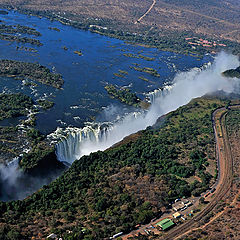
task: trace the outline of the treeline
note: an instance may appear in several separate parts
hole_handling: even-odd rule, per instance
[[[1,138],[0,145],[0,156],[1,162],[9,161],[9,159],[14,159],[12,158],[16,157],[21,154],[22,150],[17,147],[20,146],[20,141],[21,143],[22,138],[18,136],[17,128],[13,127],[6,127],[0,126],[0,140]]]
[[[1,25],[0,23],[0,38],[1,40],[10,41],[14,41],[14,42],[26,44],[26,43],[38,46],[42,46],[43,44],[37,39],[33,39],[33,38],[17,36],[16,34],[18,33],[21,34],[26,34],[30,35],[41,36],[41,33],[39,32],[34,28],[28,27],[29,26],[24,26],[19,24],[15,25],[7,25],[2,23]]]
[[[239,132],[240,126],[240,113],[239,109],[231,109],[233,110],[229,111],[226,119],[227,123],[227,127],[229,134],[233,134],[233,133],[237,134]]]
[[[55,153],[55,149],[52,147],[50,147],[45,144],[41,142],[40,142],[35,146],[34,146],[32,150],[28,153],[24,153],[19,163],[20,168],[25,172],[29,173],[34,172],[32,171],[39,172],[43,170],[44,169],[40,169],[43,164],[46,168],[48,168],[54,164],[50,163],[53,162],[56,164],[59,163],[60,165],[60,162],[58,162]],[[45,169],[45,172],[47,172],[47,169]]]
[[[16,61],[10,60],[0,60],[0,75],[5,76],[12,76],[18,78],[24,79],[25,78],[29,78],[33,80],[35,80],[44,84],[49,85],[56,88],[61,88],[64,82],[61,75],[59,74],[53,73],[47,68],[39,64]]]
[[[41,190],[24,200],[5,203],[1,203],[0,210],[1,218],[6,224],[0,228],[0,234],[15,234],[15,239],[29,239],[35,236],[45,237],[52,232],[65,239],[102,239],[107,238],[120,231],[127,232],[134,229],[135,225],[148,222],[154,217],[158,216],[177,198],[185,196],[198,195],[209,187],[211,176],[207,170],[208,161],[215,158],[214,143],[214,136],[212,127],[211,114],[214,109],[225,105],[226,101],[208,98],[209,99],[197,99],[162,118],[152,127],[148,127],[134,140],[110,149],[104,152],[98,152],[82,157],[79,161],[75,161],[68,171],[48,186],[44,186]],[[202,181],[189,182],[185,179],[195,175],[199,176]]]
[[[53,107],[54,106],[54,102],[47,100],[43,100],[41,99],[37,101],[40,107],[41,107],[46,110],[47,109],[49,109]]]
[[[157,71],[158,70],[152,69],[154,68],[144,67],[142,68],[138,66],[133,66],[135,67],[130,66],[130,68],[134,69],[135,71],[144,72],[151,75],[151,76],[158,77],[159,79],[160,75]]]

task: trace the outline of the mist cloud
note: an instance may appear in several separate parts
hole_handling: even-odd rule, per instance
[[[165,93],[156,98],[150,109],[146,112],[131,113],[124,117],[117,123],[112,124],[108,128],[104,127],[100,124],[94,124],[96,127],[88,126],[82,129],[68,129],[70,135],[64,140],[56,145],[56,152],[59,161],[67,162],[70,164],[75,160],[83,156],[99,150],[104,150],[131,134],[144,129],[148,126],[153,125],[160,116],[176,109],[181,106],[186,104],[194,98],[203,96],[203,95],[220,90],[230,93],[239,90],[239,79],[229,79],[224,77],[221,73],[225,70],[238,67],[240,64],[238,57],[221,52],[216,58],[213,64],[206,69],[201,71],[195,69],[185,72],[177,74],[173,81],[173,84],[170,90],[163,90]],[[49,182],[49,180],[38,178],[33,178],[29,180],[27,175],[22,173],[16,163],[8,166],[0,166],[0,182],[2,186],[2,199],[20,199],[30,194],[45,184]],[[104,116],[114,116],[118,114],[119,108],[111,106],[104,111]],[[34,183],[34,186],[26,186],[26,181]]]
[[[148,126],[153,125],[160,116],[169,112],[177,109],[177,108],[186,104],[194,98],[203,96],[203,95],[221,90],[230,93],[238,89],[239,79],[230,79],[223,76],[222,72],[228,69],[239,67],[240,63],[238,57],[227,53],[221,52],[215,59],[214,63],[206,68],[205,70],[200,71],[197,69],[193,69],[187,72],[184,72],[177,74],[173,81],[173,85],[170,91],[167,91],[167,94],[163,94],[156,99],[148,112],[134,118],[133,113],[127,116],[120,122],[114,125],[104,138],[103,141],[91,141],[85,140],[79,146],[78,153],[75,155],[79,157],[98,150],[104,150],[108,148],[125,137],[140,130],[144,129]]]

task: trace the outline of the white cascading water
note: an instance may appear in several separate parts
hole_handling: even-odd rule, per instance
[[[68,128],[63,131],[60,130],[62,129],[58,129],[59,134],[63,135],[62,136],[62,141],[57,144],[56,147],[56,153],[58,160],[66,164],[67,165],[71,165],[73,161],[74,161],[82,156],[81,151],[81,145],[85,142],[99,143],[101,141],[106,141],[108,137],[108,133],[111,129],[110,125],[103,124],[105,125],[96,124],[93,126],[87,126],[81,129],[77,128]]]
[[[54,133],[49,135],[48,138],[52,140],[56,140],[61,138],[61,141],[56,144],[56,154],[59,161],[63,162],[67,166],[71,165],[74,161],[78,159],[82,156],[94,151],[105,149],[113,144],[109,145],[109,141],[111,138],[114,144],[116,140],[113,134],[115,127],[126,120],[126,117],[114,124],[110,122],[98,123],[93,123],[95,124],[88,123],[89,125],[83,128],[73,128],[69,127],[65,129],[58,128]],[[126,116],[129,121],[135,121],[140,114],[140,112],[134,112]],[[87,145],[87,148],[83,147]]]
[[[67,136],[63,137],[61,142],[56,145],[56,152],[59,161],[66,162],[69,166],[75,160],[83,156],[99,150],[104,150],[116,143],[120,141],[125,137],[140,130],[144,129],[148,126],[153,125],[160,116],[174,110],[183,105],[187,104],[191,99],[205,95],[205,94],[222,90],[229,93],[236,91],[239,86],[239,79],[230,79],[223,77],[221,73],[225,70],[238,67],[240,64],[238,57],[224,53],[220,53],[216,58],[213,64],[208,64],[200,69],[195,68],[188,72],[181,73],[177,74],[171,86],[166,86],[162,89],[153,92],[148,95],[152,103],[151,107],[148,111],[138,115],[130,114],[122,119],[122,120],[116,123],[103,127],[99,124],[95,127],[89,126],[82,129],[68,129],[64,131]],[[60,129],[59,128],[55,134],[59,138]]]
[[[171,90],[174,88],[174,84],[170,83],[166,83],[164,87],[160,88],[146,94],[147,98],[151,104],[153,104],[157,101],[156,100],[160,98],[161,99],[165,97],[167,95],[171,94]],[[204,64],[202,67],[198,68],[197,67],[192,69],[193,70],[191,71],[200,72],[207,69],[207,68],[211,67],[212,63],[211,62]]]
[[[149,100],[150,103],[153,104],[156,102],[156,99],[161,98],[162,98],[168,94],[170,94],[171,90],[173,87],[173,85],[166,85],[166,86],[162,88],[156,89],[154,91],[150,92],[147,94],[146,95]]]

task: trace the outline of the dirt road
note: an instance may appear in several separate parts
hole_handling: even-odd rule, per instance
[[[140,23],[143,18],[148,14],[149,14],[149,13],[155,5],[156,4],[156,0],[153,0],[153,2],[149,9],[143,14],[145,15],[142,15],[137,21],[136,20],[134,24]]]

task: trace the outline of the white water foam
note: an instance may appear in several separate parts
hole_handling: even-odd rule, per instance
[[[62,132],[69,133],[56,146],[56,152],[59,161],[65,162],[69,164],[83,156],[99,150],[104,150],[116,143],[120,141],[125,137],[140,130],[144,129],[148,126],[153,125],[160,116],[174,110],[183,105],[187,104],[191,99],[205,95],[205,94],[222,90],[228,93],[236,91],[239,86],[239,80],[225,78],[221,73],[227,69],[239,67],[240,63],[238,57],[224,53],[220,53],[216,58],[213,64],[208,64],[202,67],[201,69],[195,68],[187,72],[177,74],[171,86],[166,86],[149,94],[149,98],[152,103],[151,107],[149,111],[136,116],[133,113],[128,115],[118,122],[107,126],[104,123],[104,127],[100,124],[96,124],[95,127],[91,126],[88,126],[82,129],[68,129]]]

